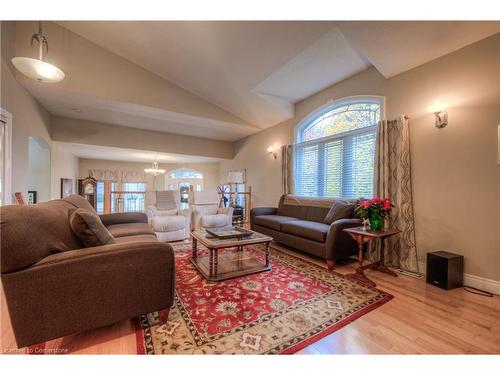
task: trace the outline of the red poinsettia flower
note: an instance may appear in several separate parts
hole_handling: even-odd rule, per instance
[[[385,218],[389,217],[391,213],[392,204],[389,198],[374,197],[373,199],[361,201],[357,202],[356,212],[355,210],[357,216],[363,218],[369,218],[375,215]]]
[[[391,203],[389,198],[385,198],[387,199],[384,199],[383,206],[385,209],[390,209],[391,207]]]

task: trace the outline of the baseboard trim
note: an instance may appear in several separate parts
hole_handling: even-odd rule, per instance
[[[500,282],[495,280],[485,278],[474,275],[464,273],[464,285],[465,285],[484,290],[497,295],[500,295]]]
[[[466,285],[493,293],[500,296],[500,281],[498,281],[470,274],[464,273],[463,278],[464,285]],[[418,261],[419,272],[425,275],[426,273],[426,262]]]

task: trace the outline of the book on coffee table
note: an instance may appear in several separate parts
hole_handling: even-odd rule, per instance
[[[219,239],[223,239],[242,238],[251,237],[254,232],[250,230],[240,227],[224,227],[222,228],[205,228],[205,231],[209,234]]]

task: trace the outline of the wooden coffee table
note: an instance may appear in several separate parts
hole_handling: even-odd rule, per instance
[[[208,281],[219,281],[251,274],[271,270],[270,257],[270,245],[272,238],[263,234],[256,232],[250,237],[239,239],[229,239],[221,240],[209,234],[203,230],[191,232],[192,244],[192,255],[191,262]],[[257,244],[265,244],[265,263],[244,251],[244,245],[254,245]],[[198,256],[198,241],[209,249],[209,254]],[[234,251],[219,252],[220,249],[227,249],[234,248]]]

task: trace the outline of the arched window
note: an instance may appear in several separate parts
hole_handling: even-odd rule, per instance
[[[297,127],[295,151],[295,191],[296,195],[341,198],[373,197],[374,160],[377,122],[381,119],[382,103],[381,99],[365,98],[357,98],[338,101],[319,110],[308,117]]]
[[[191,169],[177,169],[168,173],[168,178],[173,179],[202,179],[203,177],[202,173],[199,172]]]

